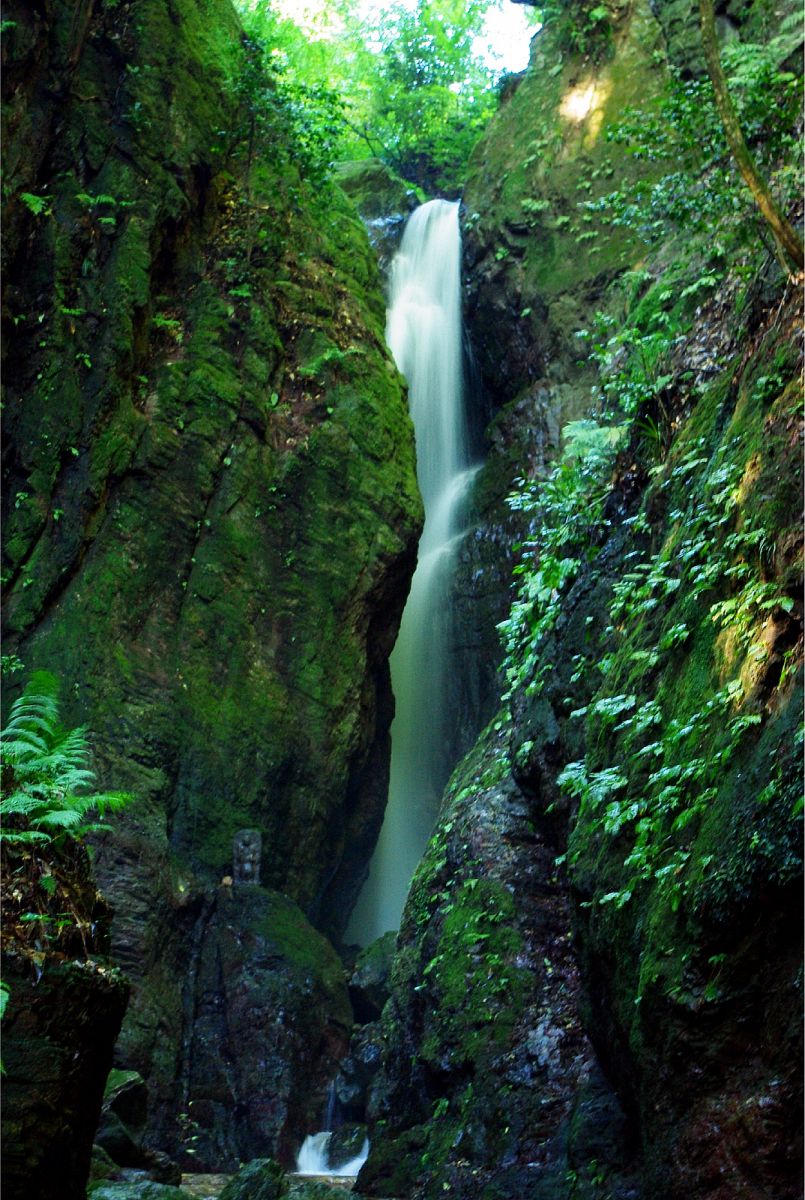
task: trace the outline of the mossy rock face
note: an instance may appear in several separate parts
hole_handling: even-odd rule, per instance
[[[392,976],[392,993],[381,1020],[387,1048],[375,1098],[379,1120],[370,1131],[370,1155],[355,1188],[361,1196],[437,1196],[448,1193],[467,1198],[541,1194],[539,1188],[550,1177],[554,1190],[544,1195],[566,1195],[567,1147],[577,1084],[594,1066],[594,1054],[581,1029],[577,1005],[577,979],[569,938],[570,917],[549,838],[531,820],[528,803],[511,779],[508,721],[499,715],[456,771],[445,795],[436,831],[412,884],[404,914]]]
[[[54,0],[42,17],[23,4],[9,5],[4,45],[8,93],[5,298],[12,334],[5,342],[5,646],[31,668],[45,666],[60,676],[66,692],[65,721],[92,728],[103,783],[135,793],[137,802],[98,849],[96,870],[115,907],[114,950],[138,984],[120,1044],[120,1066],[138,1070],[151,1086],[151,1130],[169,1130],[177,1101],[184,1029],[183,981],[204,891],[232,872],[232,836],[245,827],[263,834],[262,885],[285,892],[321,928],[338,937],[363,877],[385,806],[392,701],[387,663],[414,563],[422,510],[415,479],[413,437],[402,384],[383,341],[384,303],[374,255],[352,206],[337,185],[305,183],[280,134],[248,165],[234,81],[244,65],[239,26],[229,0],[149,0],[137,5],[74,6]],[[69,77],[69,89],[57,92],[45,81]]]
[[[423,198],[416,188],[404,180],[378,158],[337,163],[335,170],[335,178],[353,202],[364,220],[368,221],[398,213],[409,213]]]
[[[532,63],[491,121],[471,157],[462,206],[466,320],[478,376],[473,389],[476,422],[485,425],[486,458],[474,485],[468,534],[459,548],[453,599],[457,645],[464,667],[451,683],[451,709],[460,715],[451,736],[457,757],[467,752],[478,729],[492,718],[501,688],[497,673],[501,657],[499,625],[508,615],[516,550],[526,533],[523,520],[504,503],[519,478],[540,478],[549,471],[560,447],[563,424],[588,414],[596,373],[575,333],[593,326],[596,309],[622,315],[624,304],[618,277],[644,259],[647,247],[633,231],[609,229],[601,218],[584,210],[581,204],[651,173],[652,165],[638,162],[620,145],[607,142],[607,132],[630,104],[651,105],[661,93],[666,73],[661,29],[646,0],[619,11],[607,53],[599,56],[574,54],[562,41],[562,14],[557,12],[532,43]]]
[[[802,872],[799,820],[800,769],[794,758],[801,718],[801,564],[799,431],[792,403],[799,369],[783,282],[765,282],[765,299],[750,307],[719,303],[699,314],[668,365],[674,377],[687,378],[705,336],[723,346],[724,368],[701,383],[696,402],[680,415],[677,438],[634,496],[635,459],[622,461],[610,510],[629,514],[562,599],[561,612],[513,702],[515,775],[567,850],[574,933],[584,990],[584,1020],[606,1069],[633,1115],[643,1154],[642,1185],[646,1194],[708,1196],[715,1177],[735,1196],[753,1195],[756,1187],[787,1198],[799,1188],[796,1125],[800,1108],[799,1045],[801,912],[793,906]],[[568,763],[578,786],[557,787],[558,772]]]
[[[347,1046],[352,1019],[344,968],[328,941],[308,924],[298,907],[286,897],[250,883],[221,888],[208,901],[197,928],[198,954],[191,1003],[195,1016],[192,1037],[186,1050],[188,1114],[192,1124],[192,1155],[185,1162],[195,1170],[226,1171],[273,1148],[288,1168],[293,1165],[295,1152],[323,1106],[326,1089]],[[231,1062],[239,1062],[238,1073],[231,1072]]]
[[[337,163],[334,176],[354,205],[365,225],[371,243],[377,254],[380,269],[385,278],[400,243],[407,219],[415,207],[426,198],[420,189],[409,184],[377,158]]]
[[[661,28],[645,0],[620,11],[613,27],[611,48],[597,60],[563,49],[560,16],[547,24],[534,43],[531,66],[513,95],[502,105],[471,157],[464,197],[465,266],[469,287],[467,318],[483,378],[497,406],[509,401],[539,381],[549,381],[556,391],[553,404],[568,421],[593,379],[577,366],[580,355],[574,333],[585,326],[596,307],[607,310],[606,290],[614,278],[643,259],[647,247],[629,230],[608,228],[599,218],[579,206],[652,171],[606,139],[606,133],[629,105],[650,106],[662,89],[665,69]],[[505,329],[506,353],[501,353],[501,329]]]

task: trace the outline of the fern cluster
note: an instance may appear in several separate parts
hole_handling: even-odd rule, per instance
[[[0,816],[4,825],[0,837],[7,844],[60,843],[66,836],[79,837],[106,827],[103,823],[104,814],[121,809],[132,797],[120,792],[90,792],[96,776],[90,767],[90,750],[85,728],[66,730],[60,726],[56,680],[46,672],[36,672],[23,694],[12,706],[8,722],[0,734],[2,753],[2,786],[0,790]]]

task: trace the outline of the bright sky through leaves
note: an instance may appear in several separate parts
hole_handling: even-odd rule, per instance
[[[475,41],[475,50],[494,71],[521,71],[528,65],[529,43],[536,29],[527,6],[506,0],[500,0],[499,4],[491,3],[484,30]],[[336,32],[339,24],[337,17],[325,11],[330,7],[327,0],[275,0],[275,10],[283,17],[290,19],[314,36],[327,38],[329,31]],[[368,17],[372,13],[382,12],[384,6],[375,0],[358,0],[356,7],[359,13]]]

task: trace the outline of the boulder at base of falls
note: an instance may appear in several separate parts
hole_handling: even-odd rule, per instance
[[[104,1152],[114,1168],[141,1169],[150,1180],[160,1183],[178,1185],[181,1181],[181,1168],[164,1153],[145,1145],[143,1141],[148,1113],[148,1096],[146,1084],[137,1071],[113,1069],[107,1079],[101,1115],[93,1149],[93,1162],[96,1152]],[[117,1171],[104,1173],[101,1178],[118,1178]]]
[[[310,925],[294,902],[281,894],[252,884],[219,888],[200,934],[200,954],[190,1000],[194,1015],[193,1034],[187,1049],[189,1135],[187,1145],[193,1152],[184,1169],[217,1171],[236,1170],[239,1163],[272,1154],[290,1168],[295,1152],[324,1105],[327,1086],[347,1048],[352,1017],[343,965],[329,942]]]
[[[192,1200],[191,1194],[181,1188],[144,1179],[104,1182],[88,1188],[88,1200]]]
[[[298,1183],[292,1183],[288,1200],[338,1200],[346,1194],[344,1186],[330,1184],[320,1180],[309,1180]]]
[[[355,1028],[351,1039],[348,1055],[342,1060],[335,1082],[335,1087],[339,1115],[347,1121],[360,1121],[367,1117],[371,1118],[376,1107],[375,1086],[382,1059],[384,1043],[380,1020]]]
[[[220,1200],[284,1200],[289,1191],[289,1182],[282,1166],[272,1158],[252,1160],[228,1181],[221,1194]]]
[[[327,1148],[327,1159],[332,1170],[336,1171],[360,1155],[364,1147],[368,1134],[367,1128],[364,1124],[350,1123],[341,1126],[332,1133]]]

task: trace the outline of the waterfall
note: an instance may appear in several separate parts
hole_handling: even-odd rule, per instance
[[[332,1137],[332,1131],[323,1131],[307,1136],[297,1156],[296,1174],[305,1176],[356,1177],[368,1156],[370,1143],[365,1139],[360,1153],[352,1159],[335,1168],[330,1164],[328,1155],[330,1141]]]
[[[389,796],[384,822],[367,880],[347,931],[347,939],[367,944],[388,930],[397,928],[411,879],[430,835],[449,767],[445,757],[446,689],[451,628],[449,605],[452,553],[461,536],[462,506],[476,468],[470,468],[463,385],[458,204],[434,199],[411,215],[391,269],[386,338],[397,365],[409,384],[409,403],[416,434],[417,476],[426,512],[418,560],[397,643],[389,661],[397,711],[391,729],[392,747]]]

